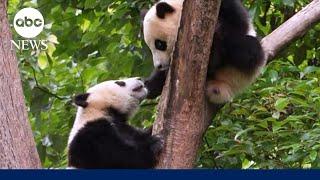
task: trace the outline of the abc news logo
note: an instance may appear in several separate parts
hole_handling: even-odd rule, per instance
[[[29,19],[26,15],[24,19],[19,18],[16,22],[15,21],[17,27],[32,27],[34,25],[36,27],[41,27],[43,23],[44,22],[40,19],[33,19],[35,20]]]
[[[46,50],[48,47],[46,43],[46,40],[31,40],[31,38],[35,38],[37,36],[43,31],[44,25],[44,19],[41,13],[37,10],[33,8],[25,8],[21,10],[15,15],[13,25],[16,32],[21,36],[28,39],[24,40],[16,40],[18,41],[11,40],[11,49],[15,48],[19,50]]]

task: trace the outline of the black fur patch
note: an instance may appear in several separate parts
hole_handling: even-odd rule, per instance
[[[124,123],[116,123],[116,119],[112,119],[100,118],[86,124],[76,135],[69,146],[68,157],[68,165],[75,168],[92,169],[103,169],[108,168],[113,169],[152,168],[156,165],[158,153],[162,148],[162,144],[159,138],[148,134],[147,132],[137,129]]]
[[[142,9],[140,12],[140,17],[142,25],[143,23],[144,19],[146,15],[149,10],[147,9]]]
[[[121,87],[125,87],[126,85],[127,84],[123,81],[116,81],[115,83]]]
[[[123,113],[118,110],[117,109],[112,107],[108,107],[106,110],[107,114],[113,118],[114,118],[114,121],[117,122],[126,122],[128,118],[128,114]]]
[[[221,6],[218,20],[219,28],[218,32],[221,36],[240,35],[246,35],[247,32],[249,28],[249,16],[248,12],[242,4],[240,0],[224,0],[221,2]]]
[[[78,106],[85,108],[89,105],[88,104],[87,100],[90,94],[88,93],[84,93],[86,94],[81,94],[76,96],[74,99],[74,103]]]
[[[263,63],[263,61],[264,55],[263,50],[259,41],[256,37],[250,36],[246,35],[248,36],[233,36],[226,38],[222,44],[223,44],[222,48],[223,48],[221,56],[223,61],[224,65],[228,66],[232,66],[236,68],[242,72],[246,74],[250,74],[252,72],[259,66]]]
[[[144,81],[145,85],[145,86],[148,90],[148,93],[147,98],[150,99],[154,99],[160,95],[161,95],[163,88],[163,87],[165,84],[166,79],[168,70],[164,71],[160,71],[156,69],[155,69],[149,77]]]
[[[156,39],[155,41],[155,45],[156,49],[157,49],[161,51],[166,51],[167,49],[167,42],[165,41],[161,41],[163,40]]]
[[[231,66],[236,68],[245,74],[250,74],[255,71],[258,66],[262,64],[264,55],[259,39],[251,36],[247,36],[250,24],[248,12],[242,4],[240,0],[222,0],[218,22],[214,37],[214,43],[211,50],[210,61],[208,71],[208,79],[214,79],[214,76],[217,69],[228,66]],[[145,82],[145,85],[149,92],[147,98],[151,99],[155,98],[161,94],[166,78],[167,72],[155,70]],[[158,17],[163,19],[168,11],[167,9],[173,7],[163,2],[158,4],[157,11]]]
[[[160,19],[164,19],[166,14],[168,13],[172,13],[176,10],[174,8],[167,3],[165,2],[161,2],[157,4],[156,7],[156,11],[157,15]]]

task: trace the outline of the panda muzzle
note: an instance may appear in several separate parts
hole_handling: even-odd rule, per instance
[[[144,88],[144,86],[142,85],[140,85],[133,89],[134,92],[138,92]]]

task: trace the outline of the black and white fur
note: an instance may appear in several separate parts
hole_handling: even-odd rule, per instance
[[[206,92],[209,99],[212,103],[219,104],[225,103],[231,100],[236,94],[240,92],[248,86],[255,80],[259,73],[261,68],[264,64],[263,57],[264,59],[263,51],[259,41],[256,37],[256,33],[251,22],[247,11],[242,4],[240,0],[222,0],[221,6],[212,47],[208,71]],[[147,12],[143,23],[144,39],[152,52],[155,69],[152,75],[145,82],[149,92],[148,98],[154,98],[161,93],[166,77],[167,71],[169,67],[172,53],[176,41],[183,4],[183,0],[162,0],[157,3]]]
[[[116,169],[123,168],[154,168],[157,158],[162,146],[162,141],[157,137],[151,135],[151,131],[144,131],[133,127],[127,124],[127,120],[135,113],[140,103],[147,95],[147,90],[144,86],[144,83],[138,78],[132,78],[116,81],[106,81],[90,88],[87,93],[76,96],[74,101],[78,108],[76,118],[68,140],[68,167],[73,168],[97,169],[108,168]]]

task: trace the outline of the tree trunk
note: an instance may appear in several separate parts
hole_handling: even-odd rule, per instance
[[[6,12],[7,4],[7,0],[0,0],[0,168],[39,168],[41,167],[34,140],[29,122],[28,122],[21,82],[18,70],[18,66],[15,54],[11,49],[10,43],[12,36],[10,32],[10,27],[7,18]]]
[[[206,109],[205,87],[207,70],[215,27],[217,20],[220,4],[220,0],[185,0],[184,3],[179,32],[171,66],[164,91],[162,95],[162,101],[160,105],[158,119],[154,126],[154,132],[164,134],[165,143],[164,152],[160,158],[159,168],[189,168],[193,167],[197,153],[198,148],[201,144],[202,137],[208,125],[205,119],[207,114]]]
[[[202,137],[211,123],[211,121],[222,107],[210,104],[205,100],[205,93],[204,86],[206,74],[207,62],[209,58],[208,53],[211,46],[212,34],[215,24],[220,2],[217,0],[208,1],[202,0],[185,0],[182,16],[178,39],[173,57],[171,66],[159,105],[159,112],[158,117],[154,125],[154,134],[158,133],[163,135],[165,143],[164,149],[159,161],[158,168],[192,168],[196,159],[198,148],[202,141]],[[262,45],[265,52],[265,63],[276,56],[279,51],[307,32],[311,26],[320,21],[320,0],[314,0],[307,6],[269,35],[262,40]]]

